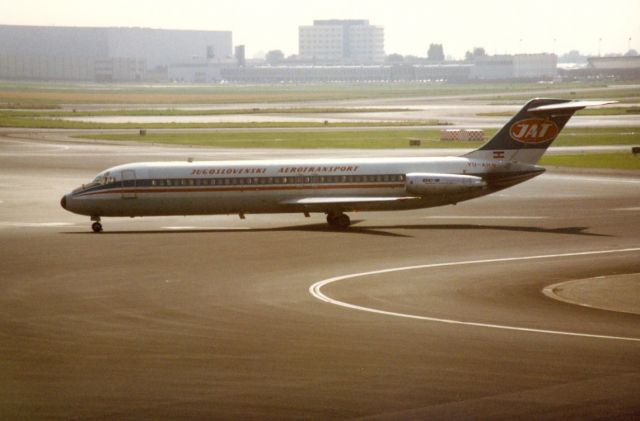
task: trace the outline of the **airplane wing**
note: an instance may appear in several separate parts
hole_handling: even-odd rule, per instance
[[[284,200],[281,204],[298,205],[337,205],[348,206],[351,204],[363,204],[384,202],[388,202],[410,200],[414,200],[419,199],[419,197],[409,196],[405,196],[401,197],[309,197]]]

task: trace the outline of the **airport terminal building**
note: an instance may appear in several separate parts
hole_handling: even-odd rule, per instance
[[[557,75],[557,57],[555,54],[543,53],[541,54],[526,54],[485,56],[479,57],[474,60],[474,65],[470,74],[470,79],[475,80],[481,80],[494,81],[515,79],[524,80],[553,80]]]
[[[299,56],[301,60],[322,64],[368,64],[383,63],[385,59],[384,42],[384,28],[380,26],[370,25],[368,20],[315,20],[313,26],[299,26]]]
[[[0,25],[0,78],[7,79],[96,81],[101,82],[123,82],[149,79],[150,74],[175,63],[187,62],[195,60],[224,60],[232,57],[232,32],[227,31],[170,30],[145,28],[104,28]]]
[[[231,31],[172,30],[144,28],[114,28],[33,26],[0,25],[0,79],[12,80],[108,82],[137,82],[217,83],[222,81],[238,83],[299,83],[429,81],[449,82],[523,80],[552,80],[557,77],[557,57],[553,54],[527,54],[483,56],[470,61],[456,61],[437,63],[386,63],[384,48],[384,27],[371,25],[368,20],[315,20],[313,26],[299,26],[299,57],[276,65],[259,64],[246,65],[242,54],[233,58]],[[625,72],[635,75],[637,70],[632,69]]]

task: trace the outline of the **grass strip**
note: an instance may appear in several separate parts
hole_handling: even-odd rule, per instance
[[[630,150],[628,153],[576,154],[577,155],[549,155],[543,156],[538,165],[545,165],[580,168],[609,169],[632,170],[640,170],[640,156],[632,154]]]
[[[392,121],[334,122],[299,122],[295,121],[273,122],[248,122],[184,123],[103,123],[73,121],[61,119],[33,118],[0,118],[0,127],[23,128],[64,129],[79,129],[83,130],[102,129],[170,129],[217,128],[244,129],[297,128],[348,127],[391,127],[414,126],[445,126],[451,124],[437,120],[414,120]]]
[[[30,107],[51,106],[63,104],[215,104],[342,100],[376,98],[445,96],[454,95],[497,94],[496,98],[503,99],[511,92],[540,91],[562,89],[602,88],[607,93],[606,85],[599,83],[560,83],[548,84],[526,83],[475,83],[453,84],[434,82],[424,82],[362,83],[358,84],[346,83],[277,84],[271,85],[254,84],[182,85],[176,84],[154,85],[47,83],[0,81],[0,104],[23,104]]]
[[[355,113],[374,113],[411,111],[407,108],[362,108],[328,107],[319,108],[307,107],[292,107],[290,108],[250,108],[228,109],[150,109],[112,109],[84,111],[68,111],[46,110],[41,111],[21,110],[0,110],[0,118],[51,118],[74,117],[117,116],[197,116],[230,115],[299,114],[332,114]]]
[[[440,141],[440,129],[389,129],[391,130],[310,131],[306,132],[288,131],[270,131],[266,132],[254,131],[187,133],[175,133],[147,132],[146,136],[141,136],[137,133],[84,135],[78,137],[93,139],[121,141],[138,141],[142,142],[232,148],[300,148],[304,149],[329,148],[379,149],[407,148],[411,139],[421,141],[420,148],[477,148],[484,142],[460,141]],[[571,128],[563,130],[553,146],[640,145],[640,129],[626,128]],[[489,139],[496,130],[485,130],[485,139]]]
[[[342,148],[369,149],[380,149],[407,148],[411,139],[421,139],[421,147],[426,148],[458,147],[462,148],[480,145],[483,142],[439,142],[440,130],[428,130],[341,131],[283,132],[220,132],[198,133],[153,133],[143,136],[127,134],[99,135],[81,136],[85,138],[122,141],[137,141],[181,145],[205,146],[227,148],[292,148],[299,149]]]
[[[592,116],[625,115],[631,115],[640,114],[640,107],[633,106],[631,107],[619,107],[597,108],[586,108],[578,111],[575,115]],[[499,112],[489,112],[477,113],[476,116],[487,117],[508,117],[513,116],[514,113],[509,111],[501,111]]]

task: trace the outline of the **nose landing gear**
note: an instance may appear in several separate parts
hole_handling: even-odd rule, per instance
[[[91,227],[92,227],[93,232],[98,233],[102,232],[103,230],[103,228],[100,222],[100,217],[92,217],[91,220],[94,221]]]

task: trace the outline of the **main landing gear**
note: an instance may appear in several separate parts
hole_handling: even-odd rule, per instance
[[[98,233],[102,232],[103,230],[103,228],[100,222],[100,217],[92,217],[91,220],[96,222],[93,222],[92,227],[93,232]]]
[[[328,212],[327,215],[327,222],[331,228],[341,230],[345,230],[350,226],[351,222],[349,216],[341,212]]]

